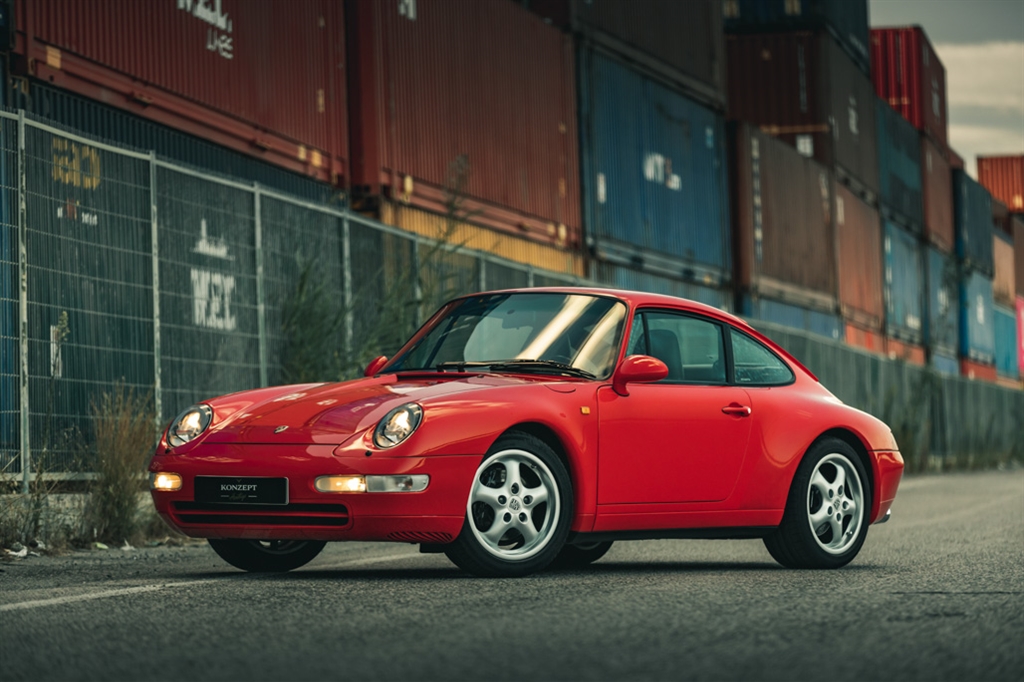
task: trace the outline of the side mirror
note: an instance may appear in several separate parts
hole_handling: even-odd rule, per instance
[[[371,361],[367,366],[364,372],[364,377],[370,377],[376,374],[388,361],[388,356],[379,356]]]
[[[657,382],[668,376],[668,369],[665,363],[654,357],[642,355],[632,355],[626,357],[613,376],[612,383],[613,390],[620,396],[628,396],[627,382]]]

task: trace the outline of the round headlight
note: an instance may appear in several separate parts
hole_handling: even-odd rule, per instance
[[[422,409],[418,404],[410,403],[397,408],[389,412],[378,424],[374,433],[374,444],[381,448],[389,448],[397,445],[405,440],[414,432],[421,422],[422,418]]]
[[[212,409],[207,405],[198,405],[190,407],[173,420],[168,430],[168,443],[173,447],[183,445],[193,440],[204,432],[209,426],[212,420]]]

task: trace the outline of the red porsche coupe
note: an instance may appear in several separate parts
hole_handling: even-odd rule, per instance
[[[863,546],[869,525],[887,520],[904,465],[891,430],[876,418],[843,404],[792,356],[737,317],[697,302],[652,294],[599,289],[553,288],[476,293],[446,303],[393,358],[372,361],[363,380],[263,388],[215,398],[185,410],[166,430],[150,465],[152,495],[160,515],[188,536],[205,538],[227,563],[248,571],[286,571],[309,563],[329,541],[373,540],[419,544],[424,552],[443,552],[459,567],[479,576],[521,576],[553,566],[581,567],[600,558],[616,540],[655,538],[761,538],[776,561],[793,568],[837,568],[850,562]]]

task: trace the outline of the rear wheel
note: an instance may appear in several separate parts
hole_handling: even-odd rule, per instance
[[[445,547],[445,555],[463,570],[482,577],[516,577],[542,570],[558,555],[568,534],[573,503],[571,481],[563,463],[545,442],[529,434],[514,432],[500,437],[476,471],[470,491],[463,528],[457,539]]]
[[[826,439],[815,444],[808,450],[795,475],[782,521],[778,529],[763,540],[768,551],[781,564],[790,568],[837,568],[847,564],[858,554],[866,538],[871,501],[871,493],[866,472],[860,458],[846,442],[836,439]]]
[[[612,541],[581,544],[565,545],[549,567],[556,570],[567,570],[584,568],[604,556],[612,546]]]
[[[209,544],[220,557],[236,568],[251,572],[286,572],[300,567],[308,563],[322,551],[326,543],[318,541],[274,540],[264,541],[258,540],[208,539]]]

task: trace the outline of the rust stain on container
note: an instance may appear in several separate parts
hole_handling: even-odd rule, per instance
[[[845,318],[873,330],[881,329],[885,310],[883,294],[883,268],[881,226],[878,212],[840,184],[836,186],[836,226],[838,253],[839,296]]]
[[[481,251],[515,262],[555,272],[581,277],[585,275],[584,261],[580,253],[557,248],[489,229],[460,220],[451,220],[445,216],[428,212],[417,208],[386,201],[381,207],[379,219],[386,224],[433,239],[443,239],[450,244]]]
[[[1004,203],[1010,211],[1018,213],[1024,212],[1024,155],[1008,155],[1004,156],[978,156],[977,161],[977,172],[979,182],[989,190],[994,198]]]
[[[871,30],[871,65],[872,79],[876,92],[919,130],[926,132],[943,147],[947,144],[948,123],[945,69],[920,26],[878,28]]]
[[[558,237],[547,235],[547,223],[566,224],[568,245],[581,246],[574,62],[571,39],[513,2],[447,2],[443,0],[418,0],[410,12],[406,3],[357,0],[346,4],[349,33],[351,112],[352,126],[361,133],[353,138],[353,182],[366,197],[394,192],[401,175],[415,177],[415,191],[407,199],[414,205],[442,213],[454,187],[465,209],[479,212],[479,221],[496,228],[519,232],[518,224],[536,239],[554,244]]]
[[[348,146],[344,28],[341,4],[330,0],[269,0],[246,2],[242,0],[138,2],[134,0],[17,0],[18,49],[26,58],[30,76],[208,140],[300,172],[328,180],[346,172]],[[295,157],[296,144],[318,149],[330,161],[311,168]]]

